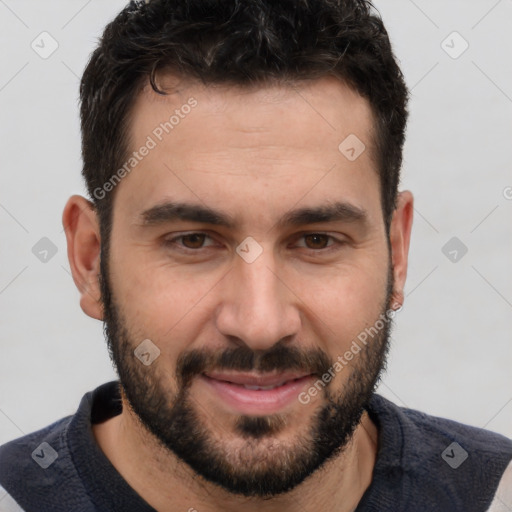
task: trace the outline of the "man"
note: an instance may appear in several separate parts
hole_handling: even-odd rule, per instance
[[[381,20],[366,1],[325,0],[225,2],[152,0],[129,4],[107,28],[85,71],[81,85],[83,172],[91,198],[70,197],[63,215],[70,265],[85,314],[104,322],[107,341],[120,381],[106,384],[84,397],[76,414],[0,448],[0,483],[9,495],[2,505],[27,511],[337,511],[499,511],[512,507],[512,442],[496,434],[396,406],[373,392],[385,364],[392,319],[402,304],[413,210],[412,194],[397,191],[406,120],[407,91]]]

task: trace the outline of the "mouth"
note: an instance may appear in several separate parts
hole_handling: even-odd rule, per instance
[[[283,410],[294,402],[298,402],[297,398],[301,391],[309,385],[313,378],[312,374],[297,373],[261,374],[238,372],[209,372],[201,375],[202,382],[214,396],[216,400],[221,402],[236,414],[261,415],[274,414]]]

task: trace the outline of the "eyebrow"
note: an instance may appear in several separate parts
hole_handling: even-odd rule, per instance
[[[196,204],[179,202],[167,202],[155,206],[142,212],[141,216],[144,225],[155,225],[172,222],[177,220],[204,223],[233,228],[236,224],[233,218],[226,214],[205,206]]]
[[[230,215],[203,205],[180,202],[166,202],[143,211],[141,215],[143,225],[149,226],[178,221],[185,221],[208,224],[230,228],[236,227],[236,220]],[[318,223],[341,221],[350,223],[355,222],[366,223],[368,218],[366,210],[346,202],[333,202],[317,207],[308,207],[296,209],[286,213],[274,226],[280,227],[304,225]]]
[[[355,222],[366,223],[368,216],[366,210],[346,202],[334,202],[318,207],[309,207],[293,210],[284,215],[282,219],[278,221],[277,225],[281,227],[289,225],[295,226],[300,225],[319,223],[340,221],[350,223]]]

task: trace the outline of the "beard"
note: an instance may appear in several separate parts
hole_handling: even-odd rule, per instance
[[[111,358],[119,376],[120,384],[128,404],[145,431],[151,435],[164,450],[173,454],[204,479],[233,494],[256,498],[268,498],[290,491],[328,462],[340,454],[349,443],[365,409],[373,394],[386,363],[392,319],[388,317],[382,328],[342,372],[351,372],[341,390],[333,391],[331,384],[335,379],[324,385],[322,402],[307,421],[299,420],[293,427],[294,435],[286,440],[278,438],[279,433],[290,426],[289,418],[280,414],[261,416],[236,415],[229,433],[221,425],[217,430],[215,412],[207,413],[189,393],[194,379],[211,370],[229,370],[269,372],[303,371],[320,379],[336,363],[321,349],[304,350],[278,342],[268,351],[253,351],[245,345],[220,351],[190,350],[182,352],[176,363],[174,374],[155,363],[145,367],[134,355],[134,350],[140,341],[131,334],[126,320],[114,299],[108,277],[107,258],[102,257],[101,279],[105,334]],[[390,306],[393,286],[391,268],[388,274],[387,296],[381,310],[384,315]],[[175,390],[168,387],[171,382],[175,382]]]

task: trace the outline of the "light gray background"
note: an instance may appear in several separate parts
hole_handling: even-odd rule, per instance
[[[402,187],[414,191],[416,203],[406,304],[397,321],[389,366],[379,392],[401,404],[497,431],[512,437],[512,347],[510,331],[512,316],[512,273],[510,268],[512,241],[512,178],[509,167],[512,161],[512,39],[507,35],[512,22],[512,1],[381,0],[375,3],[383,16],[412,94]],[[103,27],[125,4],[119,0],[0,0],[0,169],[0,319],[0,443],[39,428],[73,412],[85,392],[114,377],[103,338],[101,324],[82,314],[67,262],[65,238],[61,225],[61,213],[68,195],[85,192],[80,176],[79,129],[77,101],[79,77]],[[58,42],[59,48],[45,60],[30,47],[45,30]],[[31,251],[41,237],[49,237],[59,251],[44,264]],[[456,263],[448,260],[441,248],[455,236],[469,249]],[[453,54],[461,52],[463,41],[451,32],[457,31],[470,45],[456,60],[447,54],[442,45]]]

